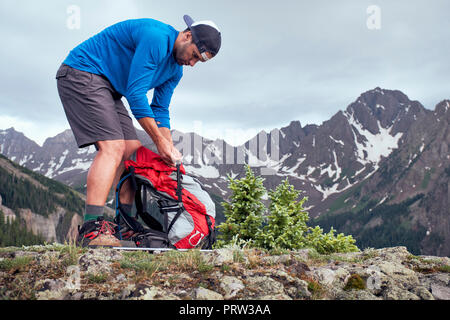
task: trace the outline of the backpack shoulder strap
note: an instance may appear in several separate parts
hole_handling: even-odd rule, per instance
[[[140,223],[132,219],[125,211],[120,200],[120,192],[124,184],[128,180],[130,179],[133,190],[136,190],[136,180],[134,174],[134,168],[129,166],[129,170],[123,173],[116,188],[116,219],[119,226],[121,218],[130,228],[136,232],[142,232],[144,228]]]
[[[180,169],[180,164],[176,164],[177,172],[177,186],[176,193],[179,202],[182,202],[182,185],[181,181],[182,179],[182,175]]]

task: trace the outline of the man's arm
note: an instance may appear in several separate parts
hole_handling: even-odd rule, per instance
[[[138,120],[145,117],[150,117],[154,118],[155,116],[149,104],[147,93],[150,89],[159,63],[165,57],[163,46],[164,40],[158,33],[148,32],[147,28],[136,28],[131,35],[135,38],[136,45],[136,49],[130,67],[127,83],[126,93],[124,95],[128,102],[134,117]]]
[[[161,157],[166,164],[173,166],[177,160],[181,160],[181,155],[178,150],[174,148],[169,129],[167,128],[158,128],[158,127],[154,119],[149,117],[145,117],[137,120],[141,126],[151,138],[155,144]]]
[[[172,145],[173,147],[173,142],[171,134],[170,129],[165,127],[159,127],[159,129],[161,133]]]
[[[156,116],[150,106],[146,95],[153,80],[154,74],[158,64],[164,56],[164,39],[158,33],[150,32],[145,28],[136,28],[133,32],[132,36],[137,44],[136,50],[131,64],[127,86],[127,92],[125,96],[129,103],[131,111],[137,120],[156,145],[159,154],[167,165],[173,165],[177,159],[179,154],[173,150],[173,144],[171,138],[167,140],[168,134],[159,130],[158,125],[155,121]]]

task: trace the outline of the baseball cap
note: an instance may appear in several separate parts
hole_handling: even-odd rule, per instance
[[[189,15],[184,15],[183,18],[185,22],[190,30],[192,34],[193,40],[200,52],[202,56],[205,61],[210,59],[206,56],[206,52],[210,52],[214,56],[218,53],[221,46],[221,35],[220,31],[217,26],[214,22],[208,20],[195,22]]]

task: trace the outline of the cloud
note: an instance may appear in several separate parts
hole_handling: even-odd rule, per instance
[[[43,123],[38,121],[32,120],[24,120],[23,117],[15,117],[0,115],[0,122],[2,129],[8,129],[12,127],[17,131],[21,132],[27,137],[31,139],[38,144],[42,146],[46,139],[50,137],[54,136],[68,129],[68,125],[58,122],[51,122]]]
[[[194,68],[185,68],[184,76],[174,94],[171,107],[172,128],[189,131],[195,121],[202,121],[204,130],[212,138],[232,129],[247,131],[239,135],[245,140],[250,133],[287,125],[292,120],[300,120],[301,124],[314,123],[319,124],[352,102],[363,92],[378,87],[401,90],[411,98],[431,109],[444,98],[450,98],[448,76],[450,69],[450,23],[447,16],[450,9],[449,1],[418,2],[378,0],[376,4],[381,12],[381,29],[369,30],[366,24],[368,6],[375,4],[368,0],[310,2],[294,0],[275,2],[267,0],[225,1],[115,1],[21,1],[3,0],[0,4],[0,36],[6,47],[0,53],[0,66],[2,73],[0,80],[0,128],[10,127],[9,119],[16,119],[16,123],[37,123],[41,134],[55,134],[45,129],[68,126],[57,92],[54,76],[60,64],[72,48],[109,25],[130,18],[151,17],[168,23],[180,30],[186,28],[181,16],[188,13],[195,19],[216,21],[223,34],[223,43],[220,54],[210,62],[197,64]],[[69,30],[66,25],[68,15],[66,10],[68,5],[78,5],[81,11],[81,26],[79,30]],[[30,138],[38,139],[35,133],[30,133]]]

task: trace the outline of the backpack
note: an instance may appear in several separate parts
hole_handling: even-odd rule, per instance
[[[187,174],[182,164],[172,167],[166,165],[158,154],[142,146],[136,151],[131,160],[125,161],[125,170],[116,188],[116,220],[121,220],[138,235],[132,239],[137,247],[187,249],[197,248],[202,249],[211,249],[215,239],[215,205],[208,193],[197,179]],[[135,192],[136,217],[134,219],[127,215],[123,209],[119,196],[121,188],[126,180],[130,180],[131,185]],[[138,221],[139,217],[145,223],[146,228]]]

